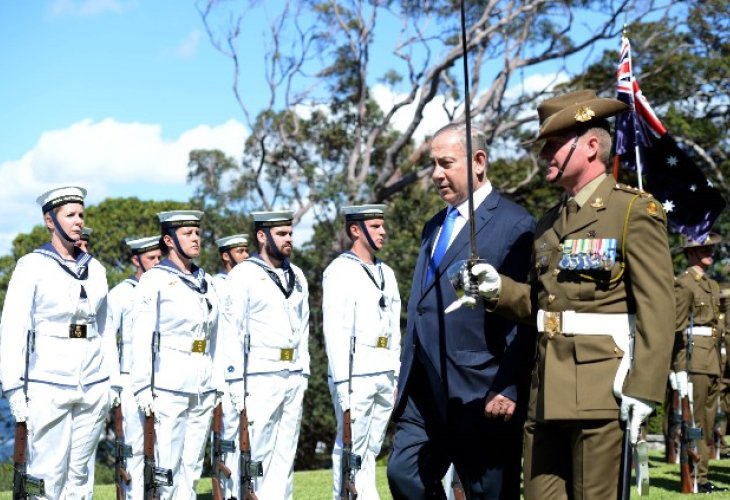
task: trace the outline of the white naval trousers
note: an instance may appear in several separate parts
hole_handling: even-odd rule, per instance
[[[143,431],[144,417],[143,413],[139,410],[131,389],[131,378],[129,374],[122,374],[121,377],[122,384],[121,403],[125,444],[131,446],[132,452],[132,457],[127,458],[127,470],[131,479],[130,484],[125,488],[126,498],[131,499],[136,499],[143,498],[144,490],[144,481],[143,476],[144,466],[143,443]]]
[[[248,384],[247,412],[249,419],[249,430],[251,441],[253,460],[262,462],[264,475],[255,482],[256,495],[261,499],[291,500],[293,496],[293,469],[301,422],[303,407],[303,396],[309,380],[301,372],[291,373],[283,371],[278,373],[249,375]]]
[[[89,476],[88,464],[95,451],[105,424],[108,407],[109,384],[105,381],[85,388],[79,387],[73,388],[40,383],[30,383],[28,388],[29,408],[28,426],[29,430],[28,473],[45,481],[45,499],[86,499],[93,488],[93,477]]]
[[[239,415],[232,403],[227,390],[222,397],[223,425],[223,439],[233,441],[235,448],[234,453],[224,453],[224,462],[231,472],[231,478],[224,478],[220,483],[225,500],[233,497],[238,498],[240,485],[239,470],[239,457],[240,453],[239,444]]]
[[[355,472],[355,481],[359,500],[378,500],[379,496],[377,491],[375,461],[380,451],[394,405],[395,387],[395,378],[393,372],[371,375],[360,375],[352,378],[352,391],[350,395],[351,417],[351,426],[353,442],[352,452],[360,456],[362,460],[361,470]],[[343,418],[343,412],[336,395],[331,377],[328,381],[334,404],[337,422],[337,434],[332,454],[333,474],[333,500],[339,500],[340,494]]]
[[[154,402],[156,442],[155,446],[156,466],[171,469],[173,477],[173,486],[160,488],[160,500],[175,500],[196,499],[196,494],[194,489],[197,481],[201,476],[208,434],[212,418],[212,413],[216,397],[214,391],[204,395],[186,395],[157,390]]]

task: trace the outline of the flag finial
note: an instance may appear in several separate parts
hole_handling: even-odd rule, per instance
[[[626,23],[624,23],[622,31],[622,37],[627,38],[628,36],[628,24]]]

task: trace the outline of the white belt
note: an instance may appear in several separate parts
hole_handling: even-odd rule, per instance
[[[631,343],[634,334],[636,318],[634,314],[622,313],[617,314],[579,313],[573,311],[551,312],[539,310],[537,314],[537,327],[540,332],[546,333],[550,337],[559,334],[566,336],[589,335],[607,335],[612,337],[615,343],[624,353],[615,377],[613,385],[613,393],[617,398],[621,398],[623,383],[630,367],[633,347]]]
[[[356,339],[356,345],[362,345],[370,347],[381,348],[385,348],[387,349],[390,345],[390,336],[379,336],[379,337],[363,339],[364,340]]]
[[[206,339],[194,339],[190,337],[170,336],[162,336],[160,339],[160,348],[170,349],[183,352],[200,354],[209,353],[208,345],[209,341]]]
[[[711,337],[716,336],[712,334],[714,329],[715,328],[706,326],[694,326],[692,329],[692,335],[696,336]],[[689,328],[686,330],[689,335]]]
[[[273,361],[277,361],[292,362],[296,360],[298,356],[298,349],[293,347],[281,348],[272,348],[260,346],[250,346],[250,355],[256,358]]]

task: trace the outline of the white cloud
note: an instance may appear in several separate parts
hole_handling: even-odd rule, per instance
[[[48,131],[42,134],[33,148],[18,159],[0,163],[0,199],[4,200],[0,207],[0,253],[6,253],[14,236],[19,232],[29,231],[32,226],[40,222],[39,210],[34,199],[45,190],[62,185],[81,185],[89,190],[89,203],[97,203],[107,196],[117,196],[119,185],[158,186],[168,194],[172,188],[185,188],[189,152],[194,149],[221,149],[226,155],[240,159],[247,131],[243,124],[233,119],[217,126],[201,125],[183,132],[176,138],[164,138],[160,125],[137,123],[122,123],[110,118],[97,122],[88,119],[73,124],[64,129]]]
[[[66,16],[91,17],[108,12],[116,13],[120,13],[131,6],[132,2],[125,0],[53,0],[49,5],[48,10],[51,15],[55,17]]]
[[[414,134],[414,138],[417,142],[421,140],[427,135],[429,135],[448,123],[448,116],[443,108],[444,98],[442,95],[436,95],[432,101],[425,106],[422,120]],[[378,84],[373,87],[371,92],[374,99],[383,110],[390,109],[395,103],[403,100],[408,95],[394,92],[391,88],[382,84]],[[392,122],[395,129],[401,131],[405,131],[412,119],[416,105],[420,96],[420,90],[413,103],[399,109],[394,116]]]
[[[556,73],[544,73],[531,75],[517,84],[510,87],[505,91],[505,98],[508,100],[513,100],[522,95],[531,93],[544,91],[553,89],[557,85],[565,82],[569,80],[569,75],[563,71]]]
[[[201,32],[197,29],[193,29],[186,37],[179,42],[177,46],[172,49],[171,53],[175,58],[186,59],[191,58],[197,54],[201,39]]]

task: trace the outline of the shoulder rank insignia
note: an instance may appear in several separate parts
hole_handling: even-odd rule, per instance
[[[595,112],[591,108],[587,106],[580,106],[576,111],[574,118],[578,122],[586,122],[591,120],[591,118],[595,116]]]
[[[659,209],[658,204],[654,201],[649,201],[647,204],[646,208],[647,214],[653,217],[657,216]]]
[[[590,206],[597,209],[602,208],[606,207],[605,206],[603,199],[600,197],[596,197],[590,204]]]

